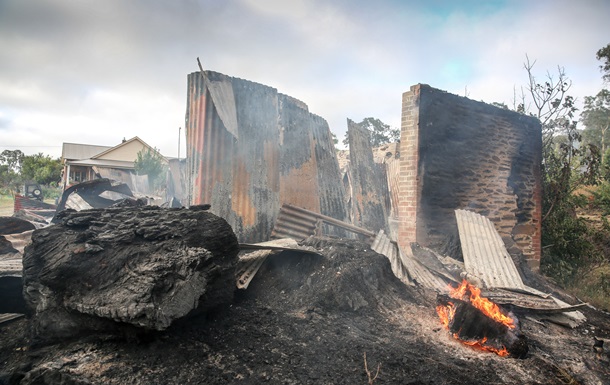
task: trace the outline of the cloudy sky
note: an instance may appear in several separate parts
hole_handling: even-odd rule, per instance
[[[27,154],[41,152],[59,158],[63,142],[113,146],[136,135],[168,156],[178,156],[179,127],[184,127],[187,73],[198,70],[196,58],[200,57],[204,68],[271,86],[308,104],[310,111],[325,118],[340,140],[346,130],[346,118],[359,121],[370,115],[398,128],[400,124],[401,96],[411,85],[422,83],[476,100],[513,104],[513,90],[526,80],[523,64],[526,54],[537,61],[534,70],[541,77],[561,64],[573,82],[571,94],[582,100],[584,96],[595,94],[603,87],[595,52],[610,43],[609,0],[380,0],[183,0],[0,0],[0,149],[20,149]],[[184,156],[184,133],[182,129],[181,152]]]

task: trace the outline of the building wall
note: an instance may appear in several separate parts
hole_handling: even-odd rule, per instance
[[[210,71],[205,71],[205,81],[199,72],[188,75],[186,127],[187,145],[187,180],[190,205],[210,203],[212,212],[228,221],[241,242],[261,242],[269,239],[281,205],[288,203],[342,220],[345,214],[343,189],[329,187],[328,177],[340,174],[327,123],[321,118],[309,112],[306,104],[296,99],[280,94],[274,88]]]
[[[423,245],[450,252],[459,244],[454,209],[467,209],[488,217],[493,223],[516,262],[524,260],[535,270],[539,269],[540,255],[541,197],[541,127],[537,119],[437,90],[426,85],[416,85],[403,95],[403,114],[401,140],[400,223],[399,228],[400,244],[405,245],[415,241]]]
[[[137,158],[137,154],[141,151],[147,147],[144,144],[137,140],[127,143],[123,146],[117,148],[99,157],[98,159],[102,159],[123,161],[134,162]]]

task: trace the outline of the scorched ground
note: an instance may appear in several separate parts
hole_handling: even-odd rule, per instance
[[[528,337],[531,349],[525,359],[512,359],[474,350],[453,339],[441,325],[435,311],[435,293],[407,287],[393,276],[388,261],[361,242],[311,237],[303,243],[319,251],[319,256],[284,252],[268,258],[248,289],[237,293],[233,303],[216,309],[209,314],[177,321],[167,331],[135,337],[92,334],[86,337],[53,343],[38,344],[30,336],[28,318],[0,326],[0,384],[350,384],[369,384],[364,364],[365,352],[369,369],[374,372],[380,364],[380,372],[373,384],[610,384],[607,355],[598,360],[593,349],[593,337],[610,338],[610,319],[606,314],[589,309],[585,310],[588,320],[585,325],[573,330],[550,324],[541,324],[522,319],[522,330]]]

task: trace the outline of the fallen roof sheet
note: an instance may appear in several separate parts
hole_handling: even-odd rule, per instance
[[[240,244],[240,248],[242,252],[246,250],[255,250],[244,253],[240,256],[236,270],[237,284],[237,288],[242,289],[246,289],[268,256],[272,254],[288,250],[296,251],[305,253],[318,254],[312,251],[301,248],[293,238],[284,238],[261,243],[251,244]]]
[[[418,284],[425,287],[433,289],[439,292],[446,292],[448,283],[453,280],[443,274],[439,274],[431,270],[417,259],[409,248],[405,252],[381,230],[380,230],[371,248],[375,251],[386,256],[390,261],[394,274],[402,281],[411,285]]]
[[[488,218],[467,210],[455,210],[455,212],[466,271],[482,279],[488,288],[500,288],[504,287],[526,289],[517,269],[501,238]]]
[[[391,239],[385,234],[383,230],[380,230],[371,246],[371,249],[385,256],[389,259],[393,274],[404,283],[412,286],[415,284],[401,260],[398,251],[396,243],[391,241]]]
[[[375,233],[370,231],[333,218],[298,207],[288,204],[284,204],[281,208],[272,233],[272,238],[292,238],[297,240],[301,240],[313,235],[322,235],[322,225],[324,224],[337,227],[365,237],[370,244],[374,241]]]
[[[546,294],[524,284],[511,256],[507,251],[500,236],[489,219],[470,211],[464,210],[456,210],[455,212],[466,271],[481,279],[487,288],[506,288],[519,290],[540,296],[545,296]],[[579,311],[568,311],[560,314],[550,314],[542,318],[558,324],[571,327],[575,327],[586,320],[585,316]],[[571,305],[555,297],[550,297],[559,308],[575,309]]]

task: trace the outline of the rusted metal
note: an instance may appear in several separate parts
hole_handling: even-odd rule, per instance
[[[36,199],[32,199],[18,194],[16,194],[14,198],[14,213],[24,209],[54,209],[55,207],[54,205],[43,202]]]
[[[352,222],[363,227],[375,230],[388,230],[387,220],[386,199],[389,195],[385,173],[385,169],[376,166],[373,157],[369,131],[360,125],[348,119],[348,132],[350,151],[350,178],[352,190]]]
[[[373,242],[375,235],[373,232],[338,220],[334,218],[330,217],[288,204],[284,204],[281,208],[272,235],[273,238],[292,238],[296,240],[301,240],[316,234],[316,229],[320,229],[320,224],[324,224],[330,226],[334,226],[361,236],[369,243]]]
[[[261,242],[269,239],[281,205],[285,203],[297,205],[341,219],[345,219],[344,192],[335,178],[339,173],[327,123],[309,112],[305,103],[279,93],[274,88],[210,71],[191,73],[188,78],[187,112],[186,116],[188,201],[186,205],[211,204],[211,211],[227,220],[234,230],[241,242]]]

